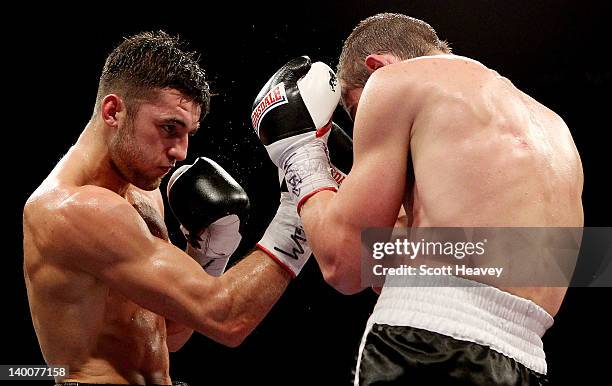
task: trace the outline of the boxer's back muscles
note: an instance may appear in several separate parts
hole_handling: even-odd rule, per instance
[[[360,101],[355,118],[354,140],[355,158],[353,168],[338,192],[333,209],[343,222],[356,229],[387,226],[395,221],[401,201],[405,204],[409,226],[428,227],[580,227],[584,224],[581,198],[583,178],[581,162],[568,128],[560,117],[517,89],[506,79],[476,61],[452,55],[438,55],[408,60],[379,68],[371,76],[362,91],[357,89],[348,92],[345,102],[348,111],[355,111],[356,101]],[[501,288],[532,300],[554,315],[561,304],[566,288]],[[359,288],[359,260],[348,258],[359,250],[329,252],[347,256],[335,270],[344,274],[331,275],[351,293]],[[334,251],[335,242],[330,237],[319,249]]]
[[[406,71],[418,73],[422,82],[436,81],[436,86],[425,89],[425,102],[421,103],[411,130],[410,148],[418,193],[413,205],[414,226],[583,226],[583,217],[581,201],[582,183],[582,169],[579,157],[567,126],[559,116],[517,89],[506,79],[477,62],[461,57],[446,56],[424,58],[397,64],[406,67]]]
[[[47,363],[69,366],[70,379],[77,379],[83,382],[119,383],[123,382],[169,384],[168,363],[168,348],[166,344],[166,328],[164,318],[136,304],[110,288],[99,279],[79,268],[79,259],[88,259],[87,255],[76,256],[61,247],[62,239],[51,226],[66,208],[65,200],[78,194],[79,187],[70,187],[51,176],[31,197],[24,213],[24,267],[30,307],[37,335]],[[131,187],[126,194],[126,198],[142,217],[152,234],[167,240],[167,233],[161,215],[161,197],[158,190],[153,192],[144,192]],[[111,223],[106,225],[111,228],[117,225]]]
[[[583,213],[581,199],[583,179],[581,162],[568,128],[558,115],[517,89],[510,81],[475,61],[455,56],[423,58],[398,64],[404,71],[419,74],[419,82],[436,84],[430,87],[422,87],[424,101],[416,112],[411,130],[410,151],[416,184],[405,191],[412,202],[412,226],[429,227],[459,226],[474,227],[583,227]],[[565,288],[506,287],[501,289],[534,301],[553,315],[557,312],[565,293]],[[555,266],[553,261],[541,263]]]

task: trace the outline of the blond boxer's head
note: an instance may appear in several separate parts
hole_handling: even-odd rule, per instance
[[[346,109],[345,99],[352,93],[359,92],[363,87],[374,70],[393,61],[398,61],[438,53],[450,53],[451,51],[447,43],[439,39],[434,29],[424,21],[401,14],[387,13],[382,13],[366,18],[360,22],[345,41],[340,56],[337,71],[337,75],[342,87],[342,102]]]

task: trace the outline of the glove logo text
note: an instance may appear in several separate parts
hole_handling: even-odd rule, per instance
[[[337,84],[337,78],[334,72],[330,70],[329,73],[330,77],[329,84],[332,91],[334,92],[336,91],[335,88]]]
[[[283,82],[279,84],[272,88],[259,103],[253,111],[251,117],[253,127],[259,136],[259,125],[263,117],[270,111],[276,107],[288,103],[287,98]]]
[[[346,174],[339,170],[334,166],[332,164],[331,169],[331,173],[332,177],[336,182],[339,185],[341,185],[346,177]]]

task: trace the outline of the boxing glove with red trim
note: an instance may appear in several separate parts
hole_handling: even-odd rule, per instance
[[[298,207],[311,195],[320,190],[328,189],[335,190],[337,185],[331,174],[326,142],[331,128],[331,117],[340,99],[340,87],[332,69],[322,62],[311,63],[309,57],[300,57],[290,61],[275,73],[261,90],[254,103],[251,117],[254,128],[273,162],[284,171],[290,195],[298,203]]]
[[[284,174],[279,168],[279,173],[281,181],[281,201],[276,215],[257,246],[284,267],[295,277],[299,273],[311,254],[311,250],[308,244],[301,221],[297,213],[296,205],[287,191],[287,186],[284,180]],[[339,126],[333,124],[328,141],[331,164],[331,175],[337,183],[341,184],[351,168],[353,159],[352,140]]]

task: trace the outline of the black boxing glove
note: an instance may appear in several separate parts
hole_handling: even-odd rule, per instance
[[[351,170],[353,162],[353,142],[351,137],[335,123],[332,123],[332,128],[328,140],[328,146],[331,168],[331,174],[334,179],[340,186]]]
[[[308,57],[300,57],[289,62],[276,72],[261,90],[254,103],[251,117],[254,128],[272,160],[285,174],[291,196],[300,205],[312,194],[317,191],[327,189],[336,190],[337,184],[331,176],[326,142],[331,126],[331,117],[340,99],[340,88],[333,70],[321,62],[312,63]]]
[[[210,275],[219,276],[224,272],[230,257],[238,246],[242,238],[239,232],[240,218],[249,207],[249,199],[243,188],[220,166],[216,162],[204,157],[200,157],[191,165],[185,165],[176,170],[172,175],[167,186],[167,193],[169,205],[174,215],[181,225],[181,229],[188,240],[187,247],[187,253],[199,262]]]

